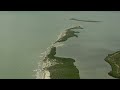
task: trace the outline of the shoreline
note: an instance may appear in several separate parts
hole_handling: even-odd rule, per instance
[[[74,64],[75,60],[71,58],[67,58],[55,56],[57,52],[56,51],[57,47],[61,46],[62,45],[58,45],[56,48],[56,44],[61,44],[61,42],[64,42],[68,40],[69,38],[73,37],[77,37],[79,36],[74,33],[79,33],[78,31],[74,31],[71,29],[84,29],[79,26],[75,26],[77,27],[73,27],[66,30],[60,34],[62,36],[59,36],[57,40],[50,46],[48,52],[45,56],[43,60],[43,63],[42,70],[43,68],[42,75],[43,73],[42,77],[43,75],[42,79],[80,79],[79,72],[79,71]]]
[[[110,65],[112,70],[109,72],[108,71],[108,75],[112,76],[112,77],[120,79],[120,51],[117,51],[117,52],[110,54],[108,54],[108,55],[105,59],[106,62],[110,64],[108,65]]]

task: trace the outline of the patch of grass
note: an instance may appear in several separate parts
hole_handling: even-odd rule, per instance
[[[112,54],[109,54],[105,59],[105,61],[109,63],[112,69],[112,71],[111,71],[107,74],[115,78],[120,78],[120,51],[118,51]]]

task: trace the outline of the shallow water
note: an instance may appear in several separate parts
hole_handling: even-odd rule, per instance
[[[120,29],[120,24],[119,26],[120,20],[120,12],[95,12],[89,11],[79,12],[73,11],[75,12],[66,11],[68,12],[62,11],[54,11],[24,12],[2,12],[1,10],[0,15],[0,43],[1,41],[0,48],[0,78],[36,78],[32,75],[36,74],[32,71],[37,68],[37,63],[39,62],[40,58],[40,53],[44,52],[48,46],[57,39],[57,35],[62,31],[67,28],[74,26],[79,25],[83,26],[84,28],[79,35],[79,38],[72,38],[67,41],[66,41],[64,46],[57,49],[57,56],[70,57],[77,60],[75,64],[79,70],[81,79],[82,78],[113,78],[109,76],[106,74],[110,71],[110,67],[104,60],[107,54],[112,53],[118,50],[120,50]],[[89,23],[73,21],[68,20],[71,18],[86,19],[103,21],[104,22],[96,23]]]
[[[71,57],[76,59],[76,65],[80,71],[80,77],[83,78],[90,78],[94,79],[98,78],[101,79],[101,78],[105,79],[114,78],[110,76],[109,77],[107,73],[111,70],[109,65],[104,61],[104,58],[108,55],[106,54],[112,53],[116,51],[120,50],[120,34],[119,36],[120,30],[120,26],[118,22],[120,22],[120,19],[117,17],[120,17],[120,13],[106,12],[97,12],[99,13],[95,12],[97,13],[92,15],[97,17],[95,17],[96,19],[94,20],[100,20],[104,22],[98,23],[83,23],[85,27],[85,31],[81,31],[81,32],[78,39],[72,38],[68,41],[67,41],[65,46],[61,48],[61,46],[58,50],[58,55],[64,56]],[[86,16],[87,16],[87,14],[83,15]],[[79,18],[82,18],[82,14],[81,17]]]

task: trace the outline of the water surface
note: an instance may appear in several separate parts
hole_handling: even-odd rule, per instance
[[[36,74],[32,71],[37,67],[37,63],[41,60],[39,56],[40,56],[40,53],[44,52],[48,46],[57,39],[57,35],[62,31],[67,28],[74,26],[79,25],[83,26],[84,28],[79,35],[79,38],[75,39],[76,38],[72,38],[67,41],[66,41],[64,46],[57,49],[57,56],[68,57],[72,58],[76,60],[75,64],[79,70],[81,79],[82,78],[113,78],[107,75],[107,74],[110,70],[110,66],[104,60],[104,59],[107,55],[108,54],[120,50],[120,24],[119,26],[120,20],[120,12],[105,12],[100,11],[100,12],[85,11],[81,12],[71,11],[64,12],[66,11],[54,11],[24,12],[2,12],[1,10],[0,15],[0,68],[0,78],[36,78],[32,75]],[[104,22],[97,23],[93,23],[87,22],[89,23],[73,21],[68,20],[71,18],[86,19],[102,21]]]

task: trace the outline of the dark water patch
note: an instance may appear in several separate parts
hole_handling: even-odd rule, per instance
[[[85,22],[102,22],[100,21],[89,20],[82,20],[74,18],[72,18],[68,20],[80,21]]]

